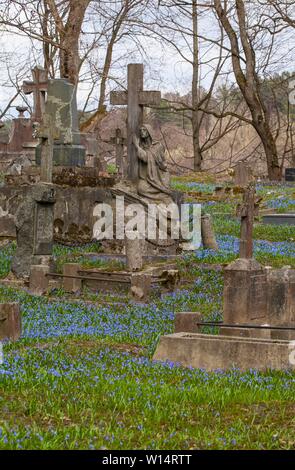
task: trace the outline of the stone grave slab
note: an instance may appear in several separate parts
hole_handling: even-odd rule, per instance
[[[226,370],[226,369],[237,368],[241,370],[255,369],[260,370],[274,369],[278,370],[287,369],[295,370],[295,365],[290,364],[290,354],[292,345],[289,341],[249,338],[188,333],[181,332],[161,337],[159,344],[154,355],[153,360],[160,361],[167,361],[177,363],[185,367],[191,367],[205,369],[211,371],[219,369]]]
[[[270,214],[264,215],[262,219],[263,223],[263,224],[282,225],[295,225],[295,213],[288,213],[286,214]]]

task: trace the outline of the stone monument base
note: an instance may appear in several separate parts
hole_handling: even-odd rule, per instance
[[[193,333],[176,333],[161,337],[153,358],[154,360],[178,363],[185,367],[191,367],[205,369],[209,371],[220,369],[224,370],[232,368],[237,368],[243,371],[250,369],[264,370],[271,369],[281,370],[284,369],[295,369],[295,365],[290,362],[292,350],[295,349],[290,341],[280,340],[274,340],[258,338],[250,338],[219,335],[221,336]]]
[[[86,163],[86,150],[84,146],[80,145],[54,145],[53,150],[53,165],[56,166],[73,167],[77,166],[83,167]],[[36,165],[40,167],[41,161],[41,146],[39,145],[36,149]]]
[[[263,324],[261,328],[252,328],[247,325],[240,325],[236,326],[228,327],[220,326],[220,333],[221,335],[256,339],[260,338],[274,340],[280,340],[295,341],[295,330],[289,329],[282,325],[281,328],[277,325],[271,328],[263,328]]]

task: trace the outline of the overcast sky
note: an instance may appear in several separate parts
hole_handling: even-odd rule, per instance
[[[164,92],[177,92],[184,94],[190,92],[192,72],[191,65],[183,60],[173,47],[165,45],[142,36],[140,41],[146,53],[142,54],[135,50],[134,44],[129,42],[119,43],[114,55],[115,65],[111,74],[123,84],[127,73],[126,66],[128,62],[145,62],[145,88],[150,89],[158,89]],[[8,33],[0,35],[0,58],[1,62],[0,75],[0,109],[3,109],[15,92],[11,81],[21,83],[25,79],[31,79],[30,68],[42,61],[41,55],[33,51],[29,37]],[[294,71],[294,54],[295,48],[294,35],[287,33],[272,56],[273,66],[273,71],[280,72],[284,70]],[[208,87],[210,83],[212,74],[212,63],[202,66],[202,78],[201,83],[203,87]],[[201,48],[202,60],[209,63],[218,53],[216,47],[208,46]],[[81,109],[90,90],[90,83],[81,83],[78,92],[78,103]],[[200,24],[201,34],[213,34],[210,30],[211,22],[210,17],[205,17]],[[93,60],[100,64],[105,51],[101,48],[94,53]],[[94,90],[94,98],[90,103],[90,108],[94,108],[97,101],[98,87]],[[189,58],[189,51],[179,39],[179,45]],[[14,106],[24,103],[20,97],[14,102]],[[225,79],[222,75],[219,80],[219,84]],[[230,67],[230,60],[226,66],[225,71]],[[118,86],[111,82],[110,87]]]

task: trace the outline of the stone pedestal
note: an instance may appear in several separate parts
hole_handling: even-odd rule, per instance
[[[253,176],[251,168],[245,163],[243,162],[238,162],[234,169],[234,183],[236,186],[245,187],[253,180]]]
[[[137,274],[132,274],[131,279],[131,292],[133,299],[139,301],[144,302],[148,300],[150,292],[151,286],[151,275],[150,275],[143,273],[135,273]]]
[[[86,162],[85,148],[80,145],[65,145],[62,144],[58,145],[53,145],[53,165],[57,166],[66,167],[84,166]],[[36,147],[36,165],[41,166],[41,146]]]
[[[73,278],[64,277],[63,280],[63,288],[65,292],[74,293],[81,292],[82,288],[82,280]],[[79,264],[72,263],[68,263],[63,265],[63,275],[68,276],[78,276],[79,274],[79,270],[81,269]]]
[[[267,275],[268,289],[268,311],[270,324],[274,326],[280,326],[293,324],[295,327],[295,271],[288,268],[269,270]]]
[[[143,258],[145,241],[143,240],[138,239],[132,240],[127,237],[125,239],[125,245],[127,264],[127,269],[132,272],[141,271],[143,267]]]
[[[15,341],[19,339],[21,335],[21,319],[20,308],[18,303],[0,303],[0,341],[5,340],[10,340]]]
[[[269,322],[272,326],[281,327],[295,327],[295,271],[287,267],[285,268],[272,270],[268,270],[267,275],[267,283],[268,287],[267,298],[267,303]],[[276,329],[271,331],[271,336],[273,339],[286,340],[295,340],[295,330],[280,330]]]
[[[199,327],[198,327],[197,323],[202,321],[202,316],[200,313],[196,312],[180,312],[175,314],[175,333],[188,332],[195,333],[199,331]]]
[[[33,265],[32,267],[31,265],[30,276],[30,282],[29,286],[30,290],[30,293],[34,295],[43,295],[47,293],[49,285],[49,278],[47,275],[49,272],[49,268],[48,266],[38,265]]]
[[[206,214],[201,217],[201,230],[203,247],[207,249],[211,249],[217,251],[218,247],[215,236],[211,217],[209,214]]]
[[[265,270],[255,259],[238,259],[229,265],[224,272],[224,306],[223,319],[225,324],[245,324],[250,323],[259,324],[268,323],[267,302],[267,279]]]
[[[86,156],[86,151],[85,147],[81,145],[81,138],[79,128],[75,86],[63,79],[49,80],[48,89],[48,95],[45,107],[45,113],[51,117],[52,122],[54,122],[59,134],[58,138],[54,138],[53,157],[53,165],[62,166],[85,166]],[[41,156],[41,146],[36,147],[36,164],[40,166]]]

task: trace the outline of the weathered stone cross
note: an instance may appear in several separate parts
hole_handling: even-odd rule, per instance
[[[119,175],[126,177],[125,165],[124,156],[124,146],[126,146],[127,142],[126,138],[122,135],[122,132],[120,128],[117,128],[115,137],[112,137],[110,141],[114,146],[115,144],[116,152],[116,165],[118,169]]]
[[[45,105],[46,95],[48,83],[47,71],[41,67],[37,65],[32,71],[33,81],[24,81],[22,87],[23,91],[27,96],[33,93],[34,97],[34,111],[32,116],[32,120],[37,122],[41,122],[43,114],[45,110]]]
[[[258,215],[259,205],[261,198],[257,199],[255,195],[256,191],[255,187],[255,183],[251,183],[244,191],[243,199],[243,203],[238,205],[237,210],[237,216],[241,218],[240,250],[240,258],[245,259],[251,259],[253,256],[253,237],[254,217]]]
[[[128,179],[135,181],[138,179],[138,159],[136,150],[133,144],[133,136],[136,135],[138,136],[139,130],[143,123],[143,110],[144,106],[156,106],[160,105],[161,99],[161,93],[158,91],[143,91],[143,76],[144,68],[143,64],[128,64],[128,86],[127,91],[111,92],[111,105],[128,105],[127,131],[127,135],[128,175]]]
[[[36,130],[35,137],[40,138],[41,156],[41,160],[40,181],[46,183],[52,183],[53,163],[54,142],[60,138],[60,130],[57,126],[55,120],[55,116],[50,113],[48,109],[48,105],[46,104],[43,117],[43,121],[41,125]],[[47,103],[49,103],[53,93],[54,87],[54,82],[50,80],[48,87],[48,99]]]
[[[53,156],[54,142],[59,136],[59,130],[56,128],[55,123],[52,122],[52,117],[46,113],[44,116],[44,123],[41,127],[39,131],[39,135],[41,147],[41,159],[40,180],[41,182],[52,183],[53,163]]]

